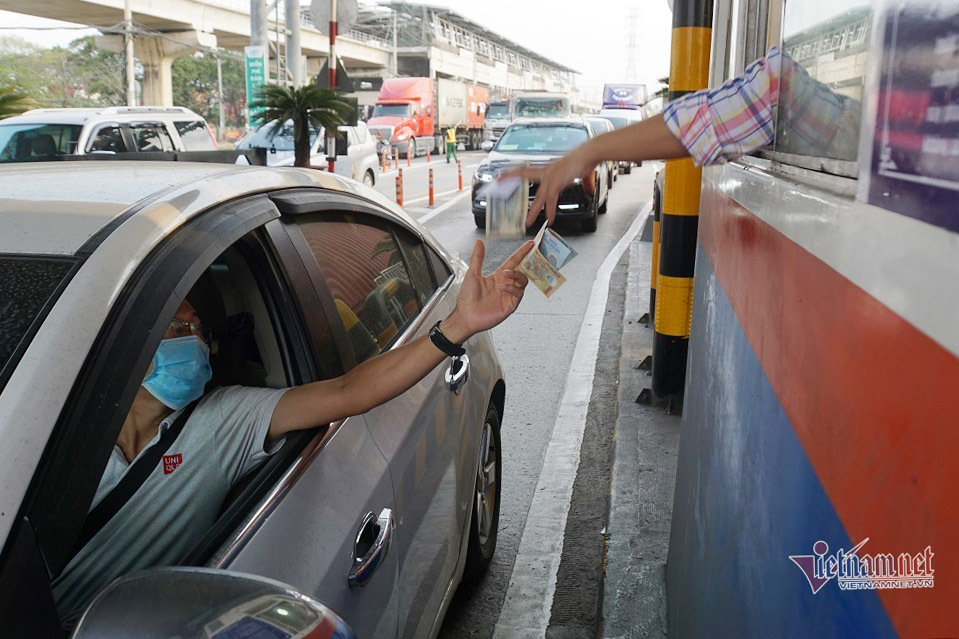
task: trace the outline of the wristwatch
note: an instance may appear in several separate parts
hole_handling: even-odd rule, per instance
[[[454,344],[445,336],[439,328],[441,321],[437,321],[433,326],[429,333],[429,340],[440,350],[451,357],[460,357],[464,355],[466,351],[461,345]]]

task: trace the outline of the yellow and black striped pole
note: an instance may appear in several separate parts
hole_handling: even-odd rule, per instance
[[[651,271],[649,306],[649,318],[655,323],[656,293],[659,259],[661,217],[662,203],[662,196],[658,184],[654,184],[653,211],[652,244]]]
[[[655,396],[665,398],[682,396],[684,386],[692,307],[693,284],[701,184],[701,169],[695,167],[691,159],[667,161],[661,213],[659,259],[656,292],[655,332],[653,351],[652,389]],[[712,19],[712,0],[675,0],[673,4],[673,26],[671,54],[669,99],[674,100],[684,95],[707,87]]]

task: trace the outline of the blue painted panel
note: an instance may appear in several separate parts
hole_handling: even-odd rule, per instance
[[[833,581],[814,595],[801,570],[788,559],[789,555],[809,555],[816,540],[825,540],[832,550],[853,546],[806,456],[702,248],[698,247],[692,333],[667,572],[669,631],[670,637],[785,637],[798,636],[847,637],[894,637],[896,632],[874,591],[841,591]]]

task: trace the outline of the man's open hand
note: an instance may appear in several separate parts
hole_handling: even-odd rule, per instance
[[[490,329],[500,323],[516,310],[522,298],[528,282],[527,277],[515,269],[533,246],[533,241],[527,241],[515,252],[491,275],[484,276],[482,272],[485,253],[485,244],[477,239],[469,267],[457,297],[456,309],[453,317],[443,323],[444,333],[448,323],[461,323],[467,338],[475,333]],[[458,341],[463,336],[446,334],[449,338]]]

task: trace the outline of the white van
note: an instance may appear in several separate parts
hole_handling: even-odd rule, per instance
[[[212,132],[203,117],[183,107],[143,107],[66,108],[38,109],[0,121],[0,162],[15,162],[52,160],[64,155],[111,154],[133,152],[214,151],[219,149]]]

